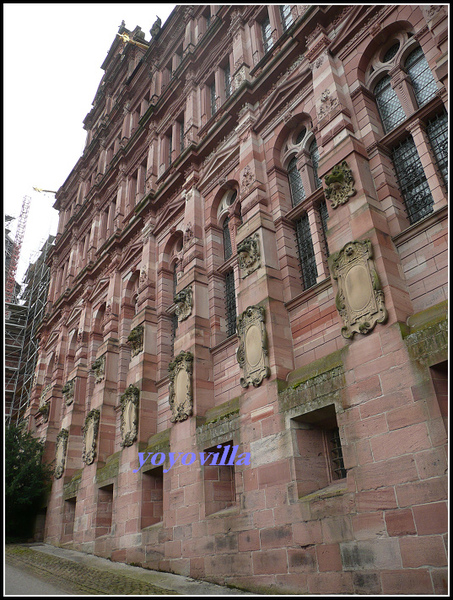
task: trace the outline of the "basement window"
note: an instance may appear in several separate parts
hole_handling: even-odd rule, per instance
[[[340,435],[336,417],[335,407],[333,404],[291,419],[294,451],[294,461],[299,498],[324,488],[346,477],[346,470],[344,466],[343,455]]]
[[[141,529],[163,521],[163,465],[144,472],[142,478],[142,493],[141,516]]]
[[[96,533],[96,537],[109,534],[111,533],[112,526],[113,506],[113,483],[104,487],[99,488],[98,492],[98,496],[96,516],[96,525],[95,529]]]
[[[204,451],[204,456],[211,454],[203,466],[204,489],[205,499],[205,515],[207,516],[235,505],[235,470],[234,465],[227,464],[232,456],[233,448],[233,442],[231,441],[208,449]]]
[[[64,500],[63,515],[63,530],[62,543],[65,543],[69,541],[72,541],[73,537],[75,517],[76,505],[76,497]]]

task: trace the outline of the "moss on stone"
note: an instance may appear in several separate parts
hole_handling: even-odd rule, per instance
[[[343,367],[343,355],[344,349],[341,349],[330,354],[320,359],[314,361],[309,364],[299,368],[289,374],[287,378],[286,386],[295,389],[310,380],[312,380],[322,374],[332,370],[337,367]]]
[[[96,474],[96,482],[101,483],[107,480],[118,476],[119,467],[120,451],[107,458],[106,464],[102,467],[98,468]]]

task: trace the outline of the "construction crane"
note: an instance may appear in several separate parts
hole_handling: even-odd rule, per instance
[[[12,253],[5,288],[5,302],[9,303],[13,300],[16,282],[15,280],[20,254],[22,244],[28,216],[31,200],[30,196],[24,196],[18,221]]]

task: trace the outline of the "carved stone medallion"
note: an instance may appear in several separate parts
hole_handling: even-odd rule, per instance
[[[258,387],[264,379],[270,376],[270,370],[267,364],[268,349],[266,331],[264,323],[265,319],[265,311],[263,307],[257,306],[250,306],[237,318],[237,331],[240,341],[236,354],[238,362],[244,373],[240,380],[241,386],[245,388],[251,384],[255,387]]]
[[[122,436],[121,446],[131,446],[136,441],[138,432],[138,413],[140,390],[132,384],[130,384],[122,396],[120,401],[121,407],[121,438]]]
[[[193,302],[193,296],[192,287],[188,286],[175,295],[174,300],[176,307],[176,314],[178,318],[178,323],[186,319],[190,316],[192,312]]]
[[[93,361],[91,368],[91,371],[93,371],[95,376],[95,383],[100,383],[105,377],[105,366],[106,358],[105,354]]]
[[[67,406],[71,405],[74,400],[75,380],[76,379],[73,379],[66,382],[62,389],[63,400]]]
[[[354,180],[350,169],[346,161],[343,161],[342,163],[335,166],[330,173],[325,176],[325,181],[328,187],[325,190],[325,197],[330,200],[333,209],[342,204],[345,204],[351,196],[355,195],[356,191],[354,188]]]
[[[338,282],[338,291],[336,297],[336,307],[344,323],[341,331],[343,336],[348,339],[353,337],[354,333],[366,334],[373,330],[377,323],[383,323],[387,320],[388,314],[384,304],[384,296],[372,257],[372,248],[370,240],[351,242],[345,245],[342,250],[332,255],[329,259],[332,277]]]
[[[259,239],[259,235],[255,233],[238,244],[237,248],[238,258],[238,264],[242,273],[242,278],[245,278],[261,266]]]
[[[68,430],[63,428],[57,436],[56,441],[56,449],[55,468],[54,475],[56,479],[61,478],[63,474],[65,466],[66,454],[67,447],[69,434]]]
[[[133,357],[139,354],[143,349],[144,333],[144,329],[143,325],[139,325],[132,329],[127,339],[127,343],[131,348],[131,356]]]
[[[82,460],[88,465],[92,464],[96,456],[96,451],[97,435],[99,427],[100,413],[99,409],[93,409],[87,415],[83,429],[83,447]]]
[[[169,364],[169,376],[170,380],[169,393],[169,402],[172,413],[171,422],[183,421],[192,415],[193,409],[192,384],[193,362],[193,356],[191,352],[182,352]]]

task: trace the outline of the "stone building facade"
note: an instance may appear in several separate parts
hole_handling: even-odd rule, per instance
[[[122,24],[102,66],[105,73],[85,122],[87,148],[56,195],[60,224],[51,262],[51,283],[29,416],[30,428],[46,442],[48,457],[55,460],[55,477],[46,509],[45,541],[128,562],[253,590],[324,594],[444,594],[447,589],[447,145],[448,7],[396,5],[180,5],[163,25],[155,22],[148,42],[139,27],[131,32]]]

